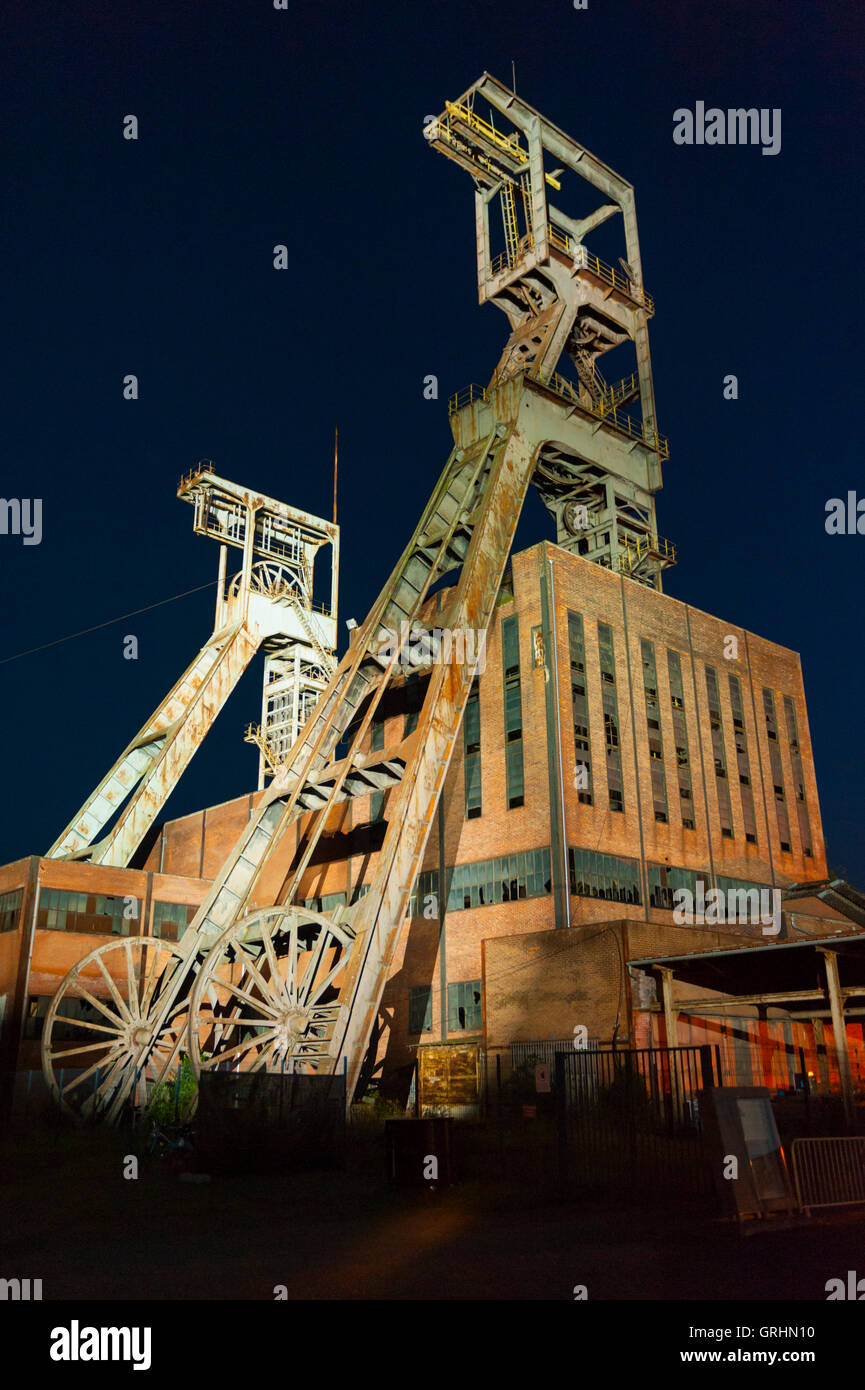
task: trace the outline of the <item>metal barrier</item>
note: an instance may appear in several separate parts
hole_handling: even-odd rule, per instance
[[[477,401],[484,402],[488,399],[485,388],[474,383],[454,394],[448,401],[448,414],[452,415],[466,406]]]
[[[812,1208],[861,1204],[865,1203],[865,1135],[852,1137],[796,1138],[792,1146],[792,1165],[797,1201],[809,1216]]]
[[[656,451],[662,460],[669,459],[669,444],[667,439],[659,435],[656,430],[631,417],[612,403],[612,398],[602,397],[592,402],[581,399],[578,389],[568,380],[556,372],[541,374],[530,368],[516,376],[523,375],[631,438],[643,442]],[[475,383],[450,396],[448,403],[449,417],[476,401],[484,402],[488,399],[486,389]]]
[[[569,255],[573,252],[575,265],[579,269],[586,269],[610,287],[624,294],[633,301],[643,305],[649,314],[654,314],[654,299],[642,287],[622,272],[604,262],[587,250],[583,244],[574,242],[562,228],[551,222],[549,230],[551,242]]]
[[[536,1040],[510,1043],[511,1059],[512,1067],[516,1069],[534,1059],[535,1063],[547,1064],[554,1072],[556,1052],[575,1050],[575,1041],[573,1036],[569,1038],[548,1040]],[[587,1039],[586,1046],[592,1049],[598,1048],[598,1039]]]
[[[648,555],[652,554],[676,564],[677,553],[675,545],[656,534],[635,537],[633,547],[628,539],[623,550],[619,555],[619,569],[630,572],[643,559]]]
[[[622,1049],[608,1047],[556,1053],[555,1085],[560,1176],[564,1182],[625,1190],[709,1195],[713,1190],[712,1174],[702,1132],[698,1092],[722,1083],[719,1046],[691,1045],[672,1048]]]
[[[666,438],[660,436],[656,430],[634,419],[613,404],[608,404],[603,397],[591,402],[581,399],[578,388],[555,371],[544,375],[530,368],[526,374],[530,380],[535,381],[633,439],[641,440],[657,451],[662,460],[669,459],[669,444]]]

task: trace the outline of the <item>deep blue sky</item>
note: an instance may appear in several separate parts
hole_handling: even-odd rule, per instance
[[[409,534],[450,449],[445,397],[460,385],[489,379],[507,332],[503,315],[477,306],[471,180],[424,143],[421,124],[486,70],[508,83],[514,59],[518,92],[635,185],[646,284],[658,303],[651,329],[659,424],[672,443],[658,508],[660,530],[680,547],[667,592],[801,652],[830,861],[865,884],[862,589],[865,537],[825,534],[825,500],[865,486],[861,437],[863,26],[861,5],[773,0],[593,0],[580,12],[567,0],[352,4],[320,0],[275,11],[270,0],[172,0],[166,3],[6,0],[0,23],[5,198],[6,366],[1,495],[43,498],[45,539],[37,548],[0,535],[4,617],[0,656],[8,656],[215,578],[217,546],[191,533],[192,511],[174,498],[178,478],[200,458],[213,458],[219,472],[314,512],[330,515],[333,424],[340,427],[343,616],[363,617]],[[45,849],[210,633],[212,599],[209,591],[0,668],[4,737],[0,862]],[[236,692],[166,810],[173,816],[253,787],[257,757],[240,736],[259,710],[259,665]],[[782,108],[782,151],[673,145],[673,109],[706,105]],[[522,547],[552,532],[534,495],[517,534]],[[288,243],[297,263],[288,273],[271,268],[273,245]],[[124,374],[139,375],[140,400],[122,400]],[[122,660],[122,636],[139,636],[140,660]],[[722,400],[724,374],[739,376],[739,401]],[[437,373],[441,399],[423,400],[422,378]],[[121,138],[125,113],[139,117],[138,142]]]

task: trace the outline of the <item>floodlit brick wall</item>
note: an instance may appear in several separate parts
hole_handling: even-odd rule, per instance
[[[465,819],[463,741],[459,738],[444,790],[444,861],[450,867],[551,844],[550,759],[555,796],[564,799],[565,844],[641,862],[641,905],[570,895],[559,916],[573,927],[621,917],[636,924],[650,919],[679,939],[684,930],[695,943],[702,934],[693,928],[674,928],[670,910],[649,907],[646,863],[701,871],[710,885],[716,875],[777,886],[826,876],[826,863],[798,655],[548,544],[513,557],[513,597],[497,606],[488,634],[485,670],[480,680],[482,816]],[[403,1065],[418,1043],[445,1038],[442,998],[445,983],[481,978],[482,944],[549,930],[555,923],[555,900],[551,896],[448,913],[444,923],[414,920],[394,965],[384,999],[388,1060]],[[514,613],[519,619],[525,805],[509,810],[506,803],[501,622]],[[594,793],[592,806],[578,800],[567,611],[582,615]],[[597,623],[610,624],[613,634],[625,810],[611,811],[607,795],[605,733]],[[668,814],[667,823],[655,821],[641,642],[645,637],[654,647]],[[667,650],[679,652],[690,759],[693,830],[682,827]],[[762,693],[764,685],[774,691],[791,839],[790,853],[780,849]],[[758,843],[746,843],[728,676],[733,672],[740,681]],[[717,672],[733,836],[722,835],[705,671],[707,664]],[[801,844],[783,706],[784,694],[795,701],[813,853],[806,857]],[[531,632],[542,623],[541,574],[552,559],[549,593],[555,612],[557,672],[552,665],[552,621],[547,632],[543,666],[535,666]],[[408,1033],[408,990],[417,985],[432,985],[432,1031],[419,1037]],[[564,1004],[556,1006],[558,1022],[520,1024],[518,1007],[508,1017],[515,1037],[552,1036],[566,1022]],[[610,1011],[609,985],[597,970],[590,972],[586,993],[596,999],[598,1037]],[[558,727],[547,719],[546,689],[558,676]],[[386,722],[385,749],[401,741],[403,721],[399,715]],[[438,822],[431,832],[423,866],[438,867]],[[737,936],[762,935],[759,928],[739,929]]]
[[[575,949],[582,974],[574,976],[564,932],[618,919],[672,930],[672,912],[648,906],[646,866],[649,862],[778,886],[826,877],[825,855],[800,664],[797,654],[544,542],[515,556],[490,626],[479,689],[482,814],[466,818],[464,740],[460,732],[424,857],[423,869],[438,869],[441,856],[447,869],[545,847],[555,850],[549,894],[448,912],[441,921],[441,901],[409,924],[398,947],[383,1001],[379,1057],[390,1068],[410,1065],[419,1042],[455,1039],[447,1026],[446,985],[495,977],[491,950],[523,950],[521,942],[543,941],[544,974],[536,989],[511,988],[507,1007],[503,995],[485,1001],[487,1030],[494,1015],[497,1040],[568,1034],[578,1007],[589,1013],[597,1036],[610,1036],[619,988],[610,975],[609,936]],[[197,904],[223,865],[261,796],[252,793],[167,823],[149,839],[130,871],[42,860],[39,876],[45,884],[86,892],[141,896],[150,915],[154,899]],[[372,879],[385,825],[371,826],[369,796],[335,806],[300,888],[300,900],[351,891]],[[567,894],[567,846],[638,861],[641,877],[640,904]],[[518,618],[524,805],[507,808],[502,622]],[[578,799],[567,612],[579,613],[583,621],[593,805]],[[609,807],[598,622],[613,630],[624,811]],[[37,930],[28,992],[53,992],[66,969],[106,937]],[[653,642],[669,820],[663,824],[654,815],[641,639]],[[667,648],[680,653],[690,764],[694,829],[681,825]],[[758,842],[746,843],[728,677],[734,672],[740,681]],[[733,835],[722,836],[705,672],[708,663],[717,673]],[[301,839],[311,824],[307,816],[290,830],[256,888],[253,907],[269,906],[284,896]],[[791,849],[781,850],[762,688],[774,692]],[[794,700],[812,845],[810,858],[802,846],[783,696]],[[409,989],[432,987],[432,1031],[421,1035],[409,1033]],[[21,930],[0,935],[0,982],[20,977]],[[384,754],[403,741],[405,720],[398,698],[386,716]],[[446,627],[454,590],[444,589],[427,605],[429,626]],[[0,869],[0,890],[26,880],[29,860]],[[385,824],[397,801],[396,788],[384,798]]]

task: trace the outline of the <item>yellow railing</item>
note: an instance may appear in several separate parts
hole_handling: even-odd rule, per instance
[[[654,298],[640,286],[632,282],[624,273],[605,263],[588,251],[582,244],[576,246],[565,233],[550,223],[549,234],[550,242],[568,254],[573,254],[578,269],[585,269],[610,287],[628,297],[632,302],[643,305],[648,314],[655,314]],[[505,250],[491,259],[489,271],[490,275],[494,276],[517,264],[534,242],[533,233],[527,233],[518,242],[516,252],[512,258]]]
[[[472,384],[451,396],[448,402],[448,414],[452,415],[466,406],[479,401],[486,402],[487,396],[485,388],[476,384]]]
[[[552,391],[634,439],[640,440],[656,450],[660,458],[666,460],[669,456],[669,442],[652,429],[633,419],[615,405],[603,398],[590,402],[581,400],[578,391],[571,382],[554,372],[544,376],[528,372],[529,377]]]
[[[244,742],[257,746],[268,764],[272,773],[280,767],[281,759],[279,754],[270,742],[261,726],[251,723],[247,726],[244,736]]]
[[[212,471],[212,461],[208,460],[201,460],[186,474],[181,476],[178,486],[178,491],[186,485],[191,483],[204,472]]]
[[[525,163],[528,158],[527,151],[513,139],[499,132],[490,124],[477,115],[467,107],[446,101],[445,106],[448,115],[459,119],[482,135],[503,152],[520,163]]]
[[[607,386],[603,394],[605,401],[614,406],[619,402],[632,396],[639,391],[639,380],[637,374],[633,373],[630,377],[624,378],[620,382]]]
[[[490,264],[490,275],[494,276],[518,263],[534,243],[533,233],[529,232],[519,239],[513,259],[509,257],[507,251],[502,252],[493,258]]]
[[[468,107],[446,101],[445,106],[448,116],[459,120],[482,136],[497,148],[520,164],[525,164],[528,160],[528,151],[519,143],[519,135],[510,137],[496,130],[494,126],[477,115]],[[560,181],[552,174],[544,173],[545,182],[557,191],[561,189]],[[437,133],[442,134],[443,128],[439,125]],[[450,136],[450,131],[445,127],[447,132],[446,139]]]
[[[619,566],[620,570],[632,571],[638,562],[647,556],[652,555],[665,560],[669,563],[676,563],[677,554],[675,545],[655,534],[645,536],[635,537],[633,543],[629,540],[625,544],[624,552],[619,554]]]
[[[654,313],[654,299],[643,288],[630,280],[624,273],[605,263],[588,251],[584,245],[574,243],[565,231],[551,223],[549,229],[550,241],[567,254],[573,255],[578,267],[588,270],[604,283],[645,307],[648,313]]]

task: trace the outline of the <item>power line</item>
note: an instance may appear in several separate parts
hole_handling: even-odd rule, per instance
[[[156,602],[115,618],[33,648],[5,658],[0,658],[0,664],[4,664],[20,659],[25,656],[36,653],[122,621],[126,619],[165,605],[186,596],[212,587],[218,581],[214,580],[208,583]]]

